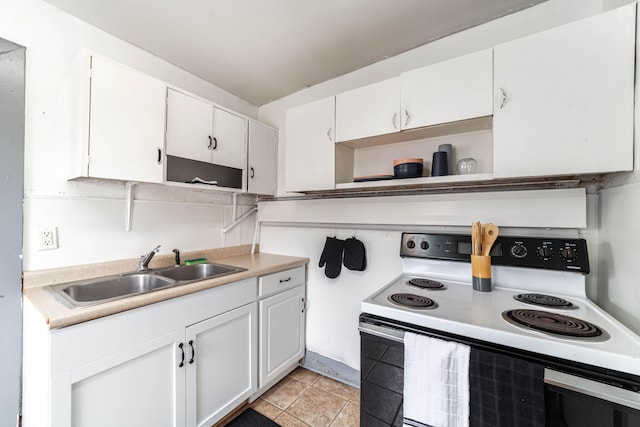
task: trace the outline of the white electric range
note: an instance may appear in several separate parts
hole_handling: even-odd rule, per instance
[[[542,363],[545,367],[545,382],[576,389],[587,395],[616,395],[612,404],[631,408],[633,422],[640,421],[640,338],[586,297],[585,276],[589,271],[587,247],[583,239],[512,237],[499,237],[492,251],[492,290],[486,293],[472,289],[469,255],[471,251],[470,236],[411,233],[403,233],[400,254],[403,258],[403,272],[361,303],[360,332],[401,342],[405,330],[502,351]],[[602,386],[615,388],[593,392]]]

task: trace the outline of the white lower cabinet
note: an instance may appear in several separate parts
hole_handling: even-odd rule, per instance
[[[185,397],[184,388],[185,369],[179,367],[179,350],[178,345],[184,341],[184,330],[179,330],[135,347],[81,367],[72,371],[71,379],[71,423],[66,422],[67,405],[54,405],[52,409],[54,413],[54,425],[91,426],[133,426],[142,421],[146,425],[154,425],[179,426],[184,425],[185,414],[183,402]],[[68,385],[62,380],[57,390],[67,389]]]
[[[305,267],[300,267],[264,276],[259,278],[259,314],[260,318],[259,351],[259,391],[263,392],[281,379],[298,366],[300,360],[304,357],[305,343]]]
[[[250,396],[255,389],[256,368],[255,357],[255,344],[257,340],[256,326],[257,326],[255,303],[243,306],[232,311],[201,322],[187,328],[185,341],[186,349],[185,363],[187,376],[186,380],[187,410],[187,426],[211,426]]]
[[[257,391],[257,322],[256,279],[253,278],[55,330],[48,329],[44,318],[26,301],[24,324],[25,354],[24,361],[23,426],[211,426]]]

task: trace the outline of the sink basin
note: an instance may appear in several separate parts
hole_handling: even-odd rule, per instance
[[[208,263],[185,266],[175,267],[168,269],[156,271],[155,274],[181,282],[188,281],[202,280],[221,276],[245,270],[244,268],[235,267],[221,264]]]
[[[87,305],[125,297],[148,292],[168,287],[172,285],[174,281],[151,274],[132,274],[130,275],[108,277],[79,282],[74,284],[64,284],[51,286],[51,289],[63,297],[74,305]]]
[[[187,266],[173,267],[157,270],[112,276],[75,282],[46,286],[48,290],[61,297],[64,302],[72,307],[80,307],[98,304],[131,296],[182,285],[197,281],[226,275],[245,270],[244,268],[212,263],[205,263]]]

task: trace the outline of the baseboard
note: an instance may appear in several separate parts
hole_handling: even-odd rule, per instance
[[[350,367],[343,363],[319,354],[313,352],[307,351],[301,365],[304,368],[328,377],[356,388],[360,389],[360,371]]]

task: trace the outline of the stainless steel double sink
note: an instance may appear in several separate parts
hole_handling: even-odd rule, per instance
[[[179,286],[194,282],[218,277],[246,270],[245,268],[237,267],[214,263],[199,264],[171,267],[155,270],[128,273],[48,286],[46,288],[55,294],[60,296],[73,307],[81,307],[93,305],[160,290]]]

